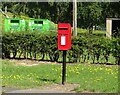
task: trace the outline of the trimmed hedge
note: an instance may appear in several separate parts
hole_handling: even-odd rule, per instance
[[[3,33],[2,38],[2,57],[5,58],[26,58],[42,60],[58,61],[62,61],[62,51],[57,50],[57,33],[46,34],[42,34],[34,32],[17,32],[13,33],[7,32],[8,33]],[[67,62],[81,62],[86,63],[84,62],[99,63],[105,63],[109,62],[110,58],[108,57],[113,56],[116,60],[116,64],[119,64],[120,62],[120,53],[119,55],[120,49],[120,40],[119,38],[113,39],[111,40],[104,37],[100,37],[93,35],[88,35],[86,36],[72,37],[72,49],[67,51]]]

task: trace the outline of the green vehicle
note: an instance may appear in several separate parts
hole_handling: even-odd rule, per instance
[[[26,31],[26,21],[23,19],[17,19],[7,18],[6,20],[5,18],[4,24],[4,28],[5,32],[11,31],[12,32],[25,31]]]
[[[30,19],[28,22],[28,28],[27,26],[29,32],[30,31],[34,32],[34,31],[47,33],[50,32],[56,32],[57,30],[57,25],[53,23],[53,22],[46,19]]]

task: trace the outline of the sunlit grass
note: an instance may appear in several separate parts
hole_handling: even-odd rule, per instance
[[[86,29],[77,28],[77,36],[85,36],[85,35],[89,36],[89,31],[90,30]],[[95,31],[92,31],[92,35],[96,35],[97,37],[101,37],[106,36],[106,31],[97,30],[93,30]]]
[[[79,28],[77,28],[77,32],[80,33],[86,33],[90,30]],[[105,34],[106,32],[107,31],[95,30],[92,32],[95,34]]]
[[[99,65],[92,65],[88,64],[86,65],[82,64],[70,65],[67,64],[67,72],[66,77],[67,75],[66,81],[67,83],[71,83],[80,84],[80,87],[74,89],[78,92],[87,91],[103,93],[117,93],[118,91],[118,83],[118,66]],[[9,87],[28,88],[40,88],[41,85],[45,85],[55,83],[61,83],[62,69],[62,64],[42,64],[35,66],[27,67],[29,66],[22,66],[3,64],[7,62],[2,61],[3,66],[2,69],[2,77],[1,75],[2,81],[2,86]]]

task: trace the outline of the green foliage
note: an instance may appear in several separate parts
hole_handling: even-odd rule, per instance
[[[99,6],[101,5],[97,2],[92,2],[94,3],[90,2],[89,3],[85,2],[82,2],[84,3],[79,2],[78,5],[79,6],[78,9],[79,10],[78,14],[78,18],[80,21],[78,25],[80,25],[81,27],[81,25],[85,28],[90,28],[94,25],[100,25],[100,19],[101,21],[100,16],[102,15],[101,10],[102,12],[102,7]],[[86,20],[87,18],[87,22]]]
[[[57,49],[57,46],[56,48],[54,47],[55,43],[58,43],[56,42],[55,41],[55,34],[57,33],[48,34],[33,32],[17,32],[13,33],[7,32],[8,33],[3,33],[2,40],[3,38],[3,42],[2,46],[3,50],[2,54],[3,52],[3,57],[10,58],[10,54],[12,54],[13,58],[16,58],[17,55],[20,59],[21,57],[28,58],[33,58],[31,59],[35,58],[36,60],[37,54],[40,54],[42,56],[42,60],[44,59],[45,55],[49,54],[47,53],[51,54],[49,50],[53,50],[54,53],[54,49]],[[53,53],[52,55],[54,55]],[[54,46],[51,46],[52,45]]]
[[[3,33],[2,40],[3,40],[2,47],[2,57],[5,58],[11,58],[9,57],[18,58],[27,58],[44,60],[57,61],[62,61],[62,52],[58,50],[57,49],[57,33],[51,33],[47,34],[34,32],[17,32],[13,33],[7,32],[8,33]],[[100,37],[95,35],[86,35],[82,36],[72,37],[72,49],[67,51],[67,62],[72,62],[93,63],[107,63],[115,64],[113,62],[111,63],[110,60],[111,56],[113,56],[116,60],[116,64],[120,63],[119,62],[120,55],[119,54],[120,41],[118,38],[114,39],[111,40],[104,37]]]
[[[103,37],[100,37],[92,35],[93,36],[85,36],[77,37],[73,38],[72,45],[73,45],[71,50],[72,52],[71,51],[72,56],[70,58],[74,57],[72,58],[76,60],[73,61],[78,62],[76,61],[81,62],[83,61],[84,63],[86,62],[90,62],[91,59],[93,64],[94,63],[95,63],[96,60],[96,63],[100,63],[98,62],[102,63],[103,61],[102,61],[99,59],[103,57],[104,61],[105,59],[104,63],[108,62],[109,57],[111,52],[111,48],[110,44],[111,44],[110,40]]]
[[[3,2],[2,5],[3,12],[6,5],[8,8],[8,12],[10,12],[17,16],[24,15],[28,16],[32,18],[41,19],[49,19],[49,20],[54,22],[55,23],[63,22],[64,23],[71,23],[72,25],[73,19],[73,3],[71,2]],[[105,22],[106,18],[114,17],[119,18],[120,16],[120,11],[119,5],[120,7],[120,2],[77,2],[77,13],[78,27],[91,29],[93,25],[98,25],[102,26],[102,24],[105,28]]]
[[[120,38],[115,38],[117,39],[113,38],[112,43],[112,47],[111,45],[112,49],[112,54],[115,58],[116,60],[116,64],[120,65]]]

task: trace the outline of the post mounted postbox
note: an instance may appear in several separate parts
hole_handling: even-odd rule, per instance
[[[58,50],[66,50],[71,49],[71,25],[68,23],[59,23],[58,26]]]

